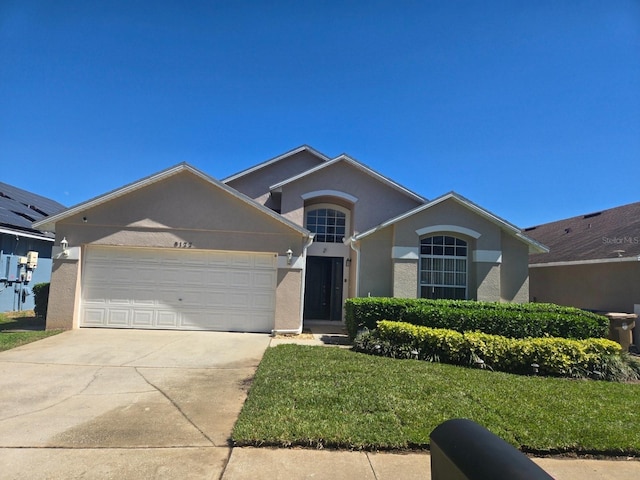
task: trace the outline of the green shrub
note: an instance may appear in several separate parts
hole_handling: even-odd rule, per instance
[[[352,340],[361,328],[375,329],[377,321],[384,320],[402,321],[433,328],[453,329],[460,332],[477,331],[514,338],[537,337],[556,337],[581,339],[607,337],[609,322],[606,317],[571,307],[565,307],[552,304],[530,303],[521,304],[450,300],[405,299],[393,298],[349,298],[345,305],[347,329]]]
[[[49,283],[40,283],[34,285],[32,289],[34,296],[34,300],[35,302],[34,311],[37,317],[46,318],[47,314],[48,306],[49,291],[50,285]]]
[[[537,364],[539,373],[543,375],[583,378],[599,371],[598,378],[618,380],[623,376],[615,371],[623,369],[611,357],[620,358],[621,348],[619,344],[610,340],[600,338],[580,339],[570,339],[553,337],[539,338],[512,338],[478,332],[461,333],[451,329],[436,329],[402,322],[380,321],[376,330],[358,336],[354,344],[354,350],[398,358],[413,358],[459,365],[472,365],[480,358],[488,368],[511,373],[526,374],[532,373],[532,364]],[[624,371],[628,378],[633,378],[633,365]]]

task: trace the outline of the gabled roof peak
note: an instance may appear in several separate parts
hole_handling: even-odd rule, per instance
[[[273,164],[292,156],[305,151],[317,157],[321,162],[328,162],[331,158],[308,145],[304,144],[300,146],[263,162],[257,165],[248,168],[232,175],[221,180],[223,183],[227,183],[259,170]]]

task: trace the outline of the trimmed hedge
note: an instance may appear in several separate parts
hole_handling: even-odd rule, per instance
[[[478,332],[461,333],[450,329],[436,329],[402,322],[380,321],[375,331],[359,335],[353,348],[358,351],[399,358],[413,358],[467,366],[475,364],[481,358],[485,366],[495,370],[519,374],[532,374],[532,363],[538,364],[540,375],[572,377],[587,377],[595,371],[603,372],[610,356],[614,355],[619,356],[621,352],[621,345],[608,339],[594,338],[580,340],[550,337],[544,338],[511,338]]]
[[[37,317],[46,318],[47,314],[48,306],[48,302],[50,283],[40,283],[34,285],[32,289],[34,296],[34,300],[35,304],[34,308],[34,312]]]
[[[436,328],[452,329],[459,332],[476,331],[513,338],[542,337],[546,336],[581,339],[592,338],[607,338],[610,321],[606,317],[575,308],[543,303],[501,303],[454,300],[438,300],[374,297],[346,299],[345,308],[346,327],[352,340],[358,331],[364,328],[371,330],[376,329],[376,323],[381,320],[392,320]]]

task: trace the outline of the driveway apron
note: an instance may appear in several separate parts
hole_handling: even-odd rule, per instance
[[[220,478],[230,454],[228,440],[247,393],[256,368],[271,338],[265,334],[94,329],[80,329],[66,332],[16,349],[0,353],[0,478]]]

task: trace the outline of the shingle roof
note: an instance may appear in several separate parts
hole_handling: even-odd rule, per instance
[[[50,199],[7,184],[0,182],[0,226],[14,230],[18,230],[35,233],[33,232],[41,233],[31,227],[33,222],[43,219],[64,209],[64,205]]]
[[[556,262],[576,262],[593,260],[640,257],[640,202],[630,204],[598,212],[594,212],[533,227],[524,230],[525,234],[546,245],[550,248],[550,253],[530,255],[530,264],[538,264]]]

